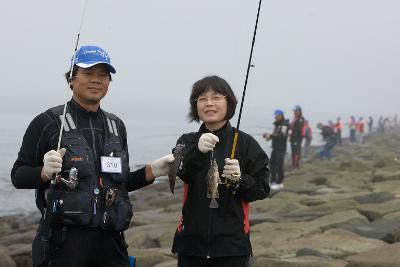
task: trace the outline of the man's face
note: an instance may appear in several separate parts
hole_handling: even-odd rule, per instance
[[[73,92],[74,96],[78,102],[85,104],[98,104],[100,101],[107,93],[110,81],[109,72],[106,66],[99,64],[86,69],[82,68],[78,68],[76,76],[72,78],[71,84],[73,88]]]
[[[299,117],[301,113],[301,111],[299,110],[294,110],[293,113],[294,111],[294,116],[297,117]]]

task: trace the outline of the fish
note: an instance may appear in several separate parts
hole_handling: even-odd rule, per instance
[[[177,173],[181,166],[185,149],[184,150],[185,146],[184,144],[177,144],[175,148],[173,150],[173,155],[175,159],[173,162],[169,163],[169,170],[168,174],[170,189],[172,194],[174,194],[174,190],[176,179]]]
[[[207,187],[207,198],[211,199],[209,206],[209,208],[218,208],[219,206],[218,202],[215,200],[220,197],[219,196],[218,189],[218,185],[222,183],[219,176],[218,167],[217,163],[215,159],[213,159],[209,170],[208,171],[206,179]]]

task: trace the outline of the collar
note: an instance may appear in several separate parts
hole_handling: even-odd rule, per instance
[[[100,114],[101,110],[100,106],[97,111],[88,111],[77,103],[73,98],[68,102],[69,109],[75,111],[80,115],[84,115],[83,116],[95,118]]]

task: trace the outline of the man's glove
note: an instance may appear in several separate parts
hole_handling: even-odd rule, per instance
[[[43,161],[44,165],[43,167],[43,171],[46,177],[50,180],[53,175],[53,174],[61,172],[62,164],[63,157],[66,151],[66,149],[65,148],[61,148],[61,149],[57,151],[53,150],[47,152],[44,156]]]
[[[167,155],[154,161],[150,164],[152,172],[155,177],[164,176],[168,175],[169,167],[168,163],[170,163],[174,161],[175,159],[172,153]]]
[[[203,133],[199,139],[198,145],[198,149],[203,153],[208,153],[206,152],[212,151],[215,146],[218,141],[219,143],[219,138],[215,135],[211,133]]]
[[[226,178],[225,182],[228,187],[233,189],[235,191],[239,186],[241,175],[240,167],[239,163],[237,159],[232,159],[226,158],[225,161],[225,165],[223,171],[222,177]]]

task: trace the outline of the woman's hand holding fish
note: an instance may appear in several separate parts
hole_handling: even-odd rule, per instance
[[[237,159],[232,159],[226,158],[225,161],[225,165],[223,171],[222,177],[226,178],[225,183],[227,187],[233,189],[233,192],[237,191],[236,190],[239,186],[241,175],[240,167],[239,163]]]
[[[240,180],[239,179],[241,175],[240,167],[239,163],[237,159],[232,159],[226,158],[225,161],[225,165],[223,171],[222,177],[224,177],[228,179],[236,180]]]
[[[203,133],[199,139],[198,145],[198,149],[203,153],[208,153],[206,152],[212,151],[215,146],[218,141],[219,143],[219,138],[215,135],[211,133]]]

